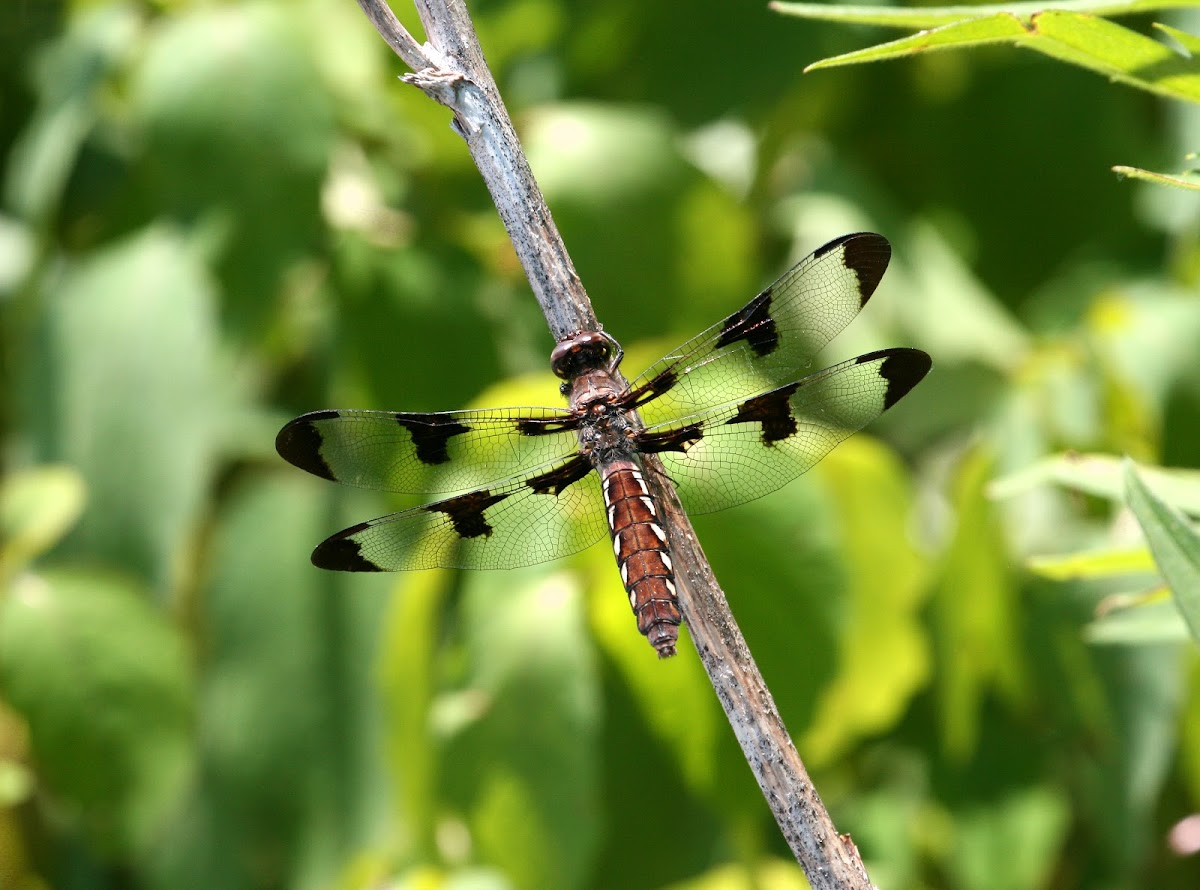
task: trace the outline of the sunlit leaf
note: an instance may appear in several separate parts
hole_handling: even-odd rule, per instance
[[[823,688],[813,721],[804,737],[803,748],[814,764],[828,763],[859,739],[883,732],[900,718],[919,689],[927,682],[930,670],[930,647],[919,617],[928,593],[928,567],[915,549],[907,531],[912,508],[911,494],[899,463],[883,446],[862,435],[845,442],[821,463],[815,473],[829,486],[849,579],[843,632],[838,642],[839,653],[837,675]]]
[[[1200,102],[1200,65],[1164,44],[1092,14],[1057,6],[1050,8],[1022,4],[1017,7],[962,7],[938,10],[921,10],[906,21],[893,9],[870,11],[859,7],[840,19],[908,27],[929,28],[909,37],[813,63],[808,70],[906,57],[929,51],[1011,43],[1105,75],[1111,79],[1163,95]],[[803,4],[778,5],[780,11],[811,17],[830,18],[813,14],[813,5]],[[1111,6],[1098,7],[1102,13],[1113,14]],[[1121,12],[1136,11],[1126,6]]]
[[[78,473],[67,465],[35,467],[0,480],[0,580],[4,579],[54,545],[77,520],[83,509],[86,496],[84,482]]]

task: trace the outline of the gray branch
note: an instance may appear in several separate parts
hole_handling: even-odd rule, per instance
[[[529,167],[483,55],[463,0],[413,0],[430,42],[420,45],[402,26],[384,0],[357,0],[378,32],[413,72],[403,78],[454,112],[453,128],[463,137],[490,192],[555,339],[599,327],[589,301]],[[839,836],[804,767],[676,495],[656,457],[646,456],[649,483],[660,504],[674,559],[681,611],[721,704],[764,795],[788,843],[814,889],[872,888],[857,849],[848,836]]]

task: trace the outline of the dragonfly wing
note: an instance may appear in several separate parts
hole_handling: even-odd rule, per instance
[[[576,417],[566,410],[550,408],[515,408],[422,413],[349,410],[316,411],[291,420],[277,435],[276,449],[287,461],[318,476],[362,488],[408,493],[463,491],[513,476],[528,467],[537,467],[577,452]]]
[[[868,354],[841,363],[784,386],[646,430],[639,435],[639,447],[644,451],[659,453],[687,511],[695,513],[714,512],[761,497],[780,488],[815,465],[840,442],[878,417],[920,382],[932,366],[929,356],[918,349],[894,348]]]
[[[833,240],[807,256],[737,312],[688,341],[649,368],[633,382],[627,404],[638,406],[648,427],[692,413],[702,406],[721,404],[795,380],[807,373],[817,353],[857,315],[875,290],[890,261],[891,249],[887,239],[872,233],[856,233]]]
[[[365,522],[342,531],[317,546],[311,561],[320,568],[348,571],[394,571],[452,567],[476,569],[506,569],[549,561],[587,548],[605,534],[607,523],[598,477],[584,456],[576,456],[541,467],[538,471],[451,498]]]

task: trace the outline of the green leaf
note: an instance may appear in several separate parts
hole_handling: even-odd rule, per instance
[[[972,17],[867,49],[844,54],[810,64],[805,71],[900,58],[931,50],[961,48],[1005,42],[1017,42],[1029,37],[1025,25],[1016,17],[1006,13],[998,13],[984,18]]]
[[[1154,494],[1132,461],[1125,461],[1124,470],[1127,502],[1137,517],[1159,567],[1172,590],[1175,602],[1188,627],[1194,641],[1200,644],[1200,537],[1178,512]]]
[[[956,474],[951,500],[958,519],[953,538],[946,551],[934,595],[935,645],[938,659],[937,680],[943,744],[953,759],[965,758],[975,752],[984,700],[994,688],[1012,699],[1021,697],[1025,688],[1024,665],[1018,659],[1016,590],[1007,563],[1001,528],[985,491],[992,467],[991,458],[981,447],[967,452]]]
[[[146,848],[182,792],[192,761],[193,690],[189,656],[177,631],[146,603],[144,593],[116,579],[65,571],[24,577],[0,604],[0,694],[28,723],[36,762],[47,789],[77,808],[88,831],[102,846],[125,854]]]
[[[70,463],[85,477],[88,493],[88,510],[61,550],[137,571],[161,591],[173,586],[185,564],[184,551],[203,505],[222,431],[217,410],[223,389],[216,362],[217,338],[214,295],[208,278],[182,240],[169,229],[153,228],[110,246],[73,265],[47,292],[43,335],[27,411],[40,461]]]
[[[989,497],[1005,499],[1047,484],[1057,484],[1073,490],[1115,501],[1123,500],[1125,496],[1122,460],[1111,455],[1066,453],[1047,458],[1023,470],[989,484]],[[1156,468],[1151,467],[1140,470],[1144,483],[1163,501],[1189,515],[1200,516],[1200,472],[1193,470]]]

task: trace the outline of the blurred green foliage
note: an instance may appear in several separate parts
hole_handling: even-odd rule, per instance
[[[689,646],[663,664],[637,633],[607,547],[519,572],[358,577],[317,572],[306,557],[323,535],[393,508],[390,499],[310,479],[274,456],[273,434],[291,415],[325,406],[433,410],[485,404],[560,403],[546,361],[551,344],[491,203],[445,111],[395,79],[404,72],[351,0],[10,0],[0,10],[0,880],[3,890],[146,888],[787,888],[803,886]],[[1195,575],[1193,477],[1169,473],[1122,477],[1120,454],[1153,465],[1200,469],[1200,231],[1196,195],[1116,179],[1113,162],[1170,168],[1196,146],[1197,110],[1000,48],[802,74],[805,64],[865,45],[863,32],[782,17],[756,4],[480,0],[472,4],[484,47],[599,317],[626,346],[629,372],[738,306],[792,260],[840,233],[871,228],[894,241],[894,265],[865,313],[831,348],[831,358],[903,343],[934,354],[934,373],[890,414],[780,493],[696,524],[747,638],[839,829],[853,834],[876,884],[891,888],[1198,887],[1200,864],[1179,824],[1200,808],[1200,678],[1195,651],[1122,498],[1126,488],[1171,584]]]

